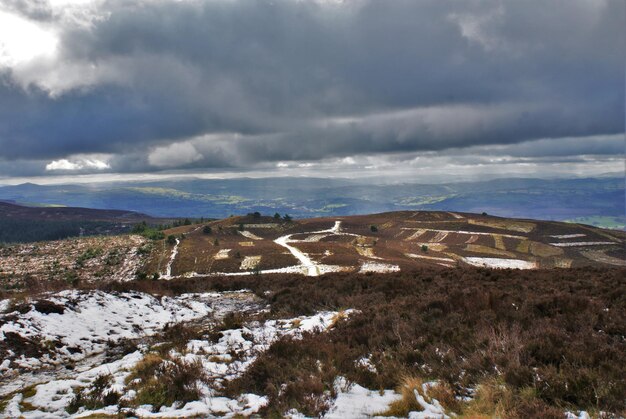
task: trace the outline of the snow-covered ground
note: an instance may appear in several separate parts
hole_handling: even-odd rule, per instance
[[[409,257],[418,259],[422,259],[432,261],[437,264],[442,266],[449,267],[453,266],[456,262],[455,260],[451,258],[439,257],[428,256],[424,255],[409,253],[405,253],[406,256]]]
[[[176,239],[176,242],[167,265],[166,268],[164,275],[162,275],[162,279],[171,279],[172,277],[172,265],[176,257],[178,252],[178,248],[180,243],[180,239]]]
[[[416,258],[430,260],[442,262],[453,263],[455,262],[455,260],[451,258],[440,257],[436,257],[417,254],[407,253],[405,255],[412,258]]]
[[[401,270],[398,265],[375,262],[365,261],[367,262],[363,262],[360,268],[359,273],[369,273],[367,272],[380,273],[397,272]]]
[[[337,321],[349,317],[353,310],[347,310],[343,312],[324,312],[314,315],[281,320],[256,321],[236,329],[224,330],[217,343],[201,340],[189,340],[184,353],[170,352],[170,356],[176,357],[184,361],[199,361],[210,378],[211,386],[204,386],[202,390],[203,396],[198,400],[182,405],[176,405],[161,408],[157,413],[149,406],[140,406],[133,410],[135,415],[142,417],[207,417],[222,416],[231,417],[237,414],[246,416],[254,413],[267,403],[267,399],[263,396],[251,394],[241,394],[236,400],[216,395],[216,391],[223,382],[240,376],[254,361],[256,357],[282,336],[290,336],[297,339],[305,332],[322,332],[333,326]],[[67,377],[52,379],[35,387],[35,395],[26,398],[17,391],[4,413],[6,417],[45,418],[72,417],[65,410],[75,392],[90,385],[97,377],[110,374],[113,378],[106,391],[115,391],[122,394],[122,399],[133,399],[135,390],[129,389],[127,381],[132,369],[150,349],[146,347],[115,361],[102,364]],[[117,406],[110,406],[103,409],[92,411],[80,410],[74,417],[79,417],[100,414],[117,414],[121,409]],[[27,411],[21,411],[20,405],[23,401],[32,407]]]
[[[495,234],[495,233],[458,230],[449,230],[435,229],[419,227],[402,227],[403,230],[431,231],[437,233],[446,233],[450,234],[451,233],[467,235],[482,235],[491,236]],[[517,235],[503,234],[497,233],[497,235],[504,237],[520,239],[524,239],[527,237]]]
[[[262,240],[264,239],[260,237],[249,231],[239,231],[239,235],[240,234],[245,237],[249,238],[253,240]]]
[[[550,243],[550,245],[558,247],[578,247],[587,246],[608,245],[614,245],[618,244],[618,243],[606,241],[598,241],[594,242],[568,242]]]
[[[227,259],[229,256],[229,251],[230,253],[231,249],[220,249],[216,255],[214,257],[215,260],[220,260]]]
[[[370,417],[378,413],[385,411],[391,403],[401,398],[399,394],[392,390],[375,391],[367,389],[357,384],[348,384],[345,379],[338,377],[335,382],[335,389],[337,392],[337,396],[328,412],[323,417],[329,419],[361,418]]]
[[[258,266],[261,261],[261,256],[246,256],[241,263],[240,267],[241,268],[239,269],[244,271],[254,269]]]
[[[65,291],[49,296],[45,301],[56,311],[45,314],[37,310],[38,302],[34,303],[26,313],[11,312],[0,315],[0,344],[5,352],[1,354],[5,368],[2,377],[19,376],[18,372],[56,367],[80,360],[103,351],[122,339],[134,339],[155,334],[168,324],[191,321],[206,317],[219,318],[228,312],[257,306],[256,299],[250,292],[186,294],[175,297],[156,298],[147,294],[135,292],[111,294],[100,291],[87,292]],[[13,388],[5,381],[0,386],[0,395],[5,394]],[[43,347],[46,353],[40,354],[27,349]],[[16,341],[16,334],[21,341]]]
[[[466,257],[462,259],[470,265],[484,267],[495,268],[528,269],[535,269],[537,266],[535,262],[533,262],[517,259],[494,258],[476,257]]]
[[[587,235],[585,234],[564,234],[560,235],[550,235],[550,237],[560,239],[577,238],[584,237]]]

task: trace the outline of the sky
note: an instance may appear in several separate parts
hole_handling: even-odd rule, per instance
[[[593,176],[624,171],[625,123],[626,3],[622,0],[343,0],[0,0],[0,184],[72,182],[190,176],[218,177],[265,176],[386,177],[421,182],[516,176],[557,177]]]

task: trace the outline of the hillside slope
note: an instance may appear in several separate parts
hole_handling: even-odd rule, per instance
[[[118,234],[130,231],[133,225],[142,222],[153,224],[166,223],[168,220],[154,218],[144,214],[130,211],[93,209],[89,208],[50,206],[31,206],[19,205],[13,202],[0,201],[0,243],[30,242],[61,239],[83,235]]]
[[[396,212],[370,215],[296,220],[251,215],[169,229],[161,241],[133,235],[87,237],[0,247],[0,417],[249,417],[369,417],[381,414],[397,417],[518,417],[585,418],[583,410],[624,416],[626,307],[625,302],[624,233],[580,225],[451,212]]]
[[[471,265],[499,268],[518,268],[523,269],[590,266],[625,266],[626,253],[624,247],[626,236],[623,232],[599,229],[591,226],[557,222],[502,218],[476,214],[426,211],[422,212],[396,212],[371,215],[307,219],[288,222],[267,217],[234,217],[210,223],[210,233],[202,226],[182,227],[165,232],[176,236],[176,241],[156,248],[145,268],[148,274],[158,273],[167,278],[178,276],[231,275],[244,275],[252,273],[297,273],[314,276],[330,272],[386,272],[406,270],[421,266],[442,266],[447,267]]]
[[[8,246],[0,250],[0,276],[4,287],[79,280],[97,283],[111,279],[159,278],[167,280],[178,277],[235,276],[258,274],[292,274],[316,276],[331,272],[379,273],[405,271],[427,266],[447,268],[468,266],[529,269],[582,267],[589,266],[626,267],[626,233],[570,223],[503,218],[465,213],[424,211],[420,212],[397,212],[368,215],[296,220],[259,216],[237,216],[201,224],[186,225],[164,231],[165,240],[150,240],[136,235],[86,238]]]

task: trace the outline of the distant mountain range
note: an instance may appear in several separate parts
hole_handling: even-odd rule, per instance
[[[500,179],[477,182],[434,184],[411,183],[373,184],[371,180],[304,178],[270,178],[254,179],[248,178],[217,180],[194,179],[151,182],[102,183],[87,185],[46,185],[26,184],[0,187],[0,199],[31,205],[53,205],[134,211],[157,217],[204,217],[219,218],[256,211],[266,214],[285,213],[298,218],[337,215],[351,215],[403,210],[444,210],[491,214],[500,216],[556,220],[573,220],[606,227],[621,228],[626,224],[624,216],[625,194],[624,177],[600,177],[595,178],[561,179],[552,180],[528,178]]]
[[[42,206],[28,206],[18,205],[14,202],[0,201],[0,243],[26,242],[52,240],[85,235],[106,235],[130,232],[135,224],[143,222],[150,225],[164,224],[172,222],[166,219],[158,219],[139,213],[117,210],[107,210],[54,206],[50,207]]]

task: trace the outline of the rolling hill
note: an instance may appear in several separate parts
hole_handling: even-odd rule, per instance
[[[149,182],[125,182],[84,185],[41,185],[27,184],[0,187],[0,199],[20,202],[133,211],[160,217],[224,218],[230,215],[256,211],[272,214],[277,211],[301,218],[366,214],[404,210],[458,211],[476,213],[485,212],[503,217],[529,218],[562,221],[588,217],[590,223],[618,228],[626,226],[624,177],[615,175],[606,177],[571,179],[498,179],[486,181],[439,184],[424,184],[414,180],[390,183],[378,179],[250,178],[211,180],[201,179],[166,180]]]
[[[163,231],[162,239],[151,240],[137,235],[89,237],[10,246],[0,249],[0,277],[5,288],[38,287],[46,283],[91,283],[148,278],[168,280],[179,277],[246,276],[256,274],[288,274],[316,276],[334,272],[363,273],[410,272],[424,267],[449,268],[473,266],[495,268],[542,269],[594,266],[599,267],[626,267],[626,233],[570,223],[505,218],[457,212],[405,211],[369,215],[315,218],[295,220],[251,214],[198,224],[183,225]],[[120,219],[137,221],[141,216],[133,214]],[[105,212],[106,218],[125,215],[117,212]],[[66,210],[76,216],[84,210]]]
[[[19,205],[13,202],[0,201],[0,243],[28,242],[61,239],[69,237],[96,235],[110,235],[130,232],[135,224],[143,222],[150,225],[167,223],[172,220],[159,219],[146,215],[130,211],[112,210],[105,210],[86,208],[54,206],[33,206]]]
[[[4,417],[281,417],[367,417],[381,415],[397,417],[586,417],[587,412],[600,410],[615,418],[624,411],[625,258],[626,233],[577,224],[441,211],[407,211],[296,220],[252,214],[168,229],[163,240],[128,234],[64,239],[0,247],[0,414]]]

